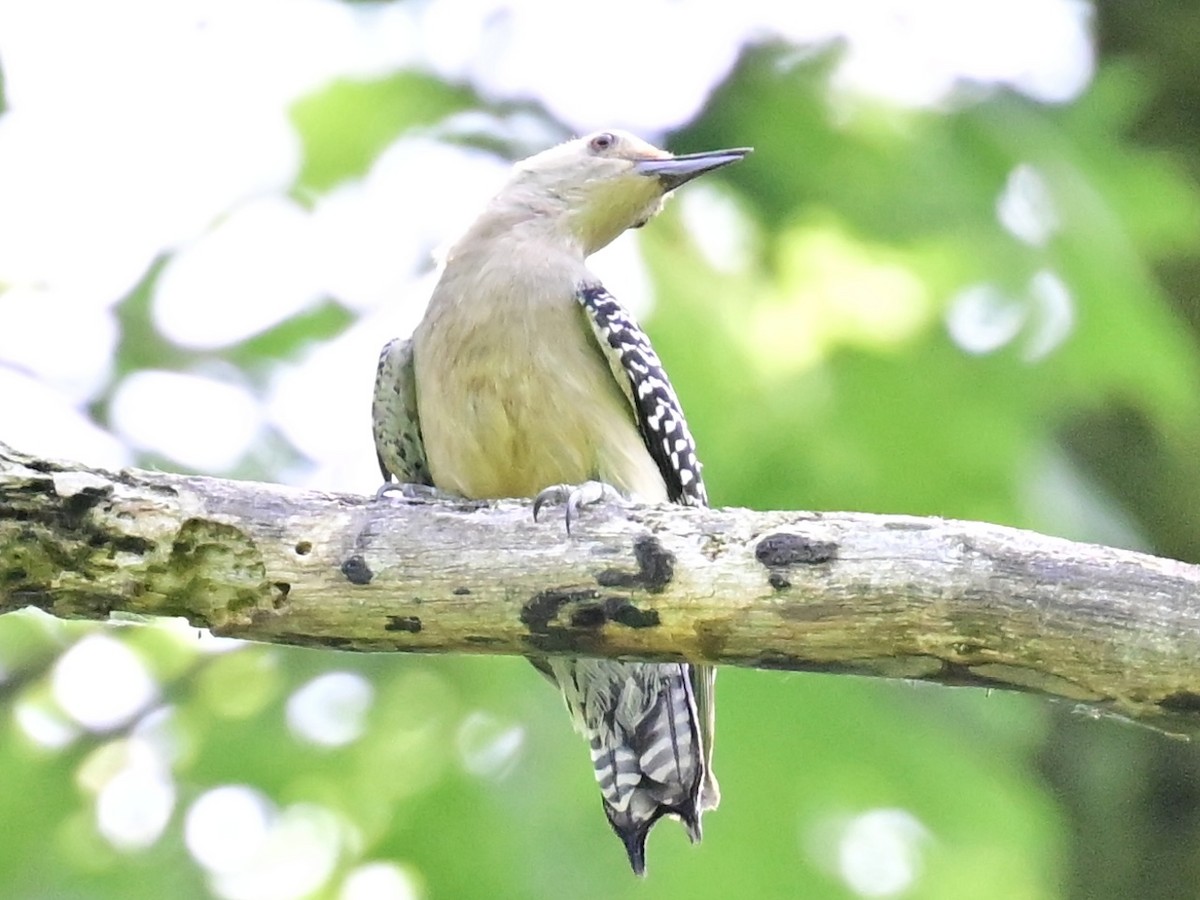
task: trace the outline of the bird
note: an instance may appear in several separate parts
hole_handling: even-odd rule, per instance
[[[693,438],[676,393],[645,331],[586,266],[586,259],[629,229],[642,227],[660,211],[668,194],[696,177],[742,160],[751,147],[674,155],[627,132],[607,129],[565,142],[516,163],[502,188],[448,251],[423,318],[410,338],[388,341],[380,355],[372,406],[373,439],[385,485],[417,486],[471,499],[534,498],[534,518],[546,502],[566,502],[567,530],[581,508],[615,495],[634,502],[707,506],[708,499]],[[711,667],[681,663],[634,663],[600,659],[551,658],[530,660],[559,686],[576,730],[587,738],[605,812],[636,874],[644,876],[646,835],[663,815],[680,819],[693,843],[701,840],[701,814],[718,806],[719,790],[712,768],[715,672]]]

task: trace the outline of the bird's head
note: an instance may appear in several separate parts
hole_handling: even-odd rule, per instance
[[[748,147],[675,156],[623,131],[601,131],[562,144],[517,163],[509,189],[539,216],[553,216],[589,254],[605,246],[628,228],[641,226],[660,211],[666,194],[697,176],[738,161],[751,152]]]

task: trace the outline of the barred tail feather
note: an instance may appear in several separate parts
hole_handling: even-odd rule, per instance
[[[609,822],[624,844],[632,867],[637,874],[645,874],[645,840],[654,823],[667,814],[681,819],[693,843],[701,839],[701,813],[716,806],[716,784],[711,773],[711,669],[692,670],[687,664],[635,664],[604,661],[555,659],[550,662],[578,729],[588,738],[596,777]],[[697,687],[702,696],[703,708],[697,706]]]
[[[709,666],[690,666],[689,670],[696,706],[699,732],[704,753],[704,776],[701,790],[699,807],[701,812],[716,809],[720,799],[719,787],[712,769],[712,757],[715,729],[715,688],[716,668]]]

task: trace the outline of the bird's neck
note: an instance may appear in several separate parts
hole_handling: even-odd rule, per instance
[[[515,210],[491,211],[477,219],[463,236],[451,249],[447,260],[462,259],[471,257],[493,261],[500,257],[514,257],[534,264],[548,256],[582,266],[587,256],[597,248],[589,247],[563,216],[525,213]]]
[[[457,248],[495,247],[516,244],[551,247],[575,254],[581,262],[589,256],[606,246],[633,224],[641,224],[642,220],[631,221],[629,210],[603,203],[572,205],[566,199],[550,195],[517,195],[497,197],[460,240]],[[644,212],[648,218],[653,212],[648,209]]]

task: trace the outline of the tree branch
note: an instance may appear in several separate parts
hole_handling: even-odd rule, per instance
[[[60,617],[104,619],[115,612],[184,617],[216,634],[263,641],[349,650],[592,655],[838,672],[1034,691],[1181,733],[1200,732],[1200,567],[981,523],[898,516],[661,507],[607,508],[588,512],[568,539],[557,511],[534,524],[528,502],[411,502],[319,493],[273,485],[134,470],[113,473],[22,455],[0,444],[0,613],[34,606]]]

